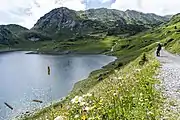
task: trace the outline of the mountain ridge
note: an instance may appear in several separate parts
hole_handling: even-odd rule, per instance
[[[169,19],[169,17],[165,17],[156,15],[152,13],[147,13],[147,14],[133,10],[122,11],[114,9],[101,8],[95,9],[91,9],[83,11],[76,11],[69,9],[65,7],[56,8],[47,13],[39,19],[31,29],[28,29],[19,25],[12,24],[8,25],[1,25],[0,27],[2,28],[0,32],[1,33],[0,42],[2,44],[11,44],[18,43],[22,41],[26,41],[53,40],[66,40],[84,37],[94,35],[96,36],[104,34],[105,35],[121,35],[130,36],[148,29],[158,25],[162,23],[166,23]]]
[[[76,11],[69,9],[65,7],[60,7],[62,8],[57,8],[52,10],[40,18],[37,22],[32,29],[34,30],[41,31],[52,34],[56,38],[63,36],[63,35],[73,37],[80,34],[83,35],[89,34],[93,32],[97,32],[101,33],[104,32],[108,32],[108,29],[110,29],[119,28],[122,26],[127,26],[126,29],[129,29],[130,24],[131,25],[136,25],[136,26],[141,28],[143,24],[144,27],[143,30],[146,28],[150,28],[154,26],[168,21],[169,19],[165,17],[160,16],[153,14],[145,14],[140,12],[129,10],[128,10],[124,12],[118,10],[112,9],[103,8],[95,9],[91,9],[84,11]],[[122,28],[119,32],[121,35],[122,31]],[[135,30],[134,29],[133,33],[137,31]],[[120,29],[116,29],[117,31]],[[123,32],[126,33],[128,32]]]

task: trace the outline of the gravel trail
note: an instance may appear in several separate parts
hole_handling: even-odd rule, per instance
[[[160,73],[158,77],[161,81],[161,83],[160,85],[162,89],[163,95],[166,99],[163,107],[164,111],[163,118],[161,119],[166,120],[180,120],[180,56],[176,55],[174,55],[164,50],[162,50],[161,53],[161,57],[157,57],[158,59],[161,63]]]

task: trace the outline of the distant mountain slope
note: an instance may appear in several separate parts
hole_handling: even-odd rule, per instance
[[[7,25],[0,25],[0,44],[9,45],[11,46],[12,45],[18,44],[23,42],[30,41],[45,40],[51,40],[51,38],[44,34],[40,32],[31,30],[28,29],[19,25],[14,24],[11,24]]]
[[[18,44],[20,40],[21,41],[23,40],[18,36],[19,34],[20,33],[24,31],[27,31],[28,29],[18,25],[12,24],[8,25],[0,25],[0,44],[10,45],[14,44]]]
[[[166,45],[166,49],[173,53],[175,53],[180,54],[180,13],[175,15],[174,15],[170,21],[170,22],[166,24],[166,25],[163,29],[166,36],[169,36],[165,38],[164,39]]]
[[[166,23],[169,19],[169,16],[164,17],[153,14],[147,14],[131,10],[128,10],[124,12],[122,11],[111,9],[102,8],[98,9],[92,9],[84,11],[76,11],[63,7],[54,9],[39,19],[32,29],[28,29],[18,25],[13,24],[7,25],[0,25],[0,44],[11,45],[18,44],[22,42],[29,41],[50,40],[54,39],[55,40],[72,40],[72,38],[82,38],[86,38],[86,36],[111,35],[116,35],[129,36],[145,30],[154,26],[156,26],[162,23]],[[174,23],[177,19],[173,21]],[[79,40],[75,39],[73,40]]]
[[[22,26],[14,24],[10,24],[8,25],[1,25],[1,27],[3,27],[9,30],[13,33],[16,34],[20,34],[18,33],[30,30]]]
[[[99,9],[92,9],[82,12],[85,14],[86,14],[89,19],[97,19],[102,21],[117,20],[121,20],[125,22],[126,23],[132,24],[149,25],[155,25],[159,24],[163,22],[166,22],[170,19],[167,17],[159,16],[155,14],[149,13],[146,14],[144,13],[132,10],[121,11],[113,9],[101,8]]]
[[[162,24],[160,23],[167,22],[169,19],[166,17],[164,17],[153,14],[145,14],[140,12],[128,10],[124,12],[117,10],[103,8],[99,9],[92,9],[85,11],[77,11],[71,10],[67,8],[61,7],[63,8],[57,8],[44,15],[44,16],[39,19],[32,29],[32,30],[41,31],[45,33],[50,35],[53,38],[58,39],[71,38],[77,36],[81,36],[89,34],[98,33],[102,33],[119,34],[134,34],[152,26]]]

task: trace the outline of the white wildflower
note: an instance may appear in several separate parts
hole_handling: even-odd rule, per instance
[[[87,102],[80,102],[80,106],[84,106],[86,103]]]
[[[69,110],[71,108],[68,104],[68,106],[66,106],[66,109]]]
[[[87,111],[91,110],[91,108],[89,107],[85,107],[84,110]]]
[[[54,119],[55,120],[64,120],[64,117],[63,116],[59,116]]]
[[[113,96],[117,96],[117,93],[114,93]]]
[[[135,71],[140,72],[142,70],[140,69],[135,69]]]
[[[90,97],[92,96],[92,94],[88,93],[87,92],[87,96]]]
[[[79,118],[79,117],[78,113],[77,116],[76,114],[74,118]]]
[[[80,96],[78,99],[78,101],[80,104],[83,100],[83,97]]]
[[[89,93],[86,94],[82,96],[85,97],[91,97],[93,95]]]
[[[117,77],[113,77],[114,80],[118,80],[118,78]]]
[[[92,117],[88,118],[88,120],[94,120],[95,118],[96,117]]]
[[[153,115],[153,112],[150,111],[146,113],[149,115]]]
[[[119,70],[115,70],[115,73],[119,72],[117,71]]]
[[[120,80],[124,79],[122,77],[118,77],[119,81]]]
[[[76,96],[70,101],[73,103],[78,103],[79,99],[79,98],[80,97]]]

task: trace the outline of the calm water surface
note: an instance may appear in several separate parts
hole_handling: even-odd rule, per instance
[[[7,53],[0,54],[0,120],[8,120],[17,115],[23,112],[30,111],[34,109],[42,107],[67,95],[73,87],[74,83],[80,80],[87,78],[90,72],[99,69],[103,66],[115,60],[116,58],[111,56],[99,55],[63,55],[59,56],[47,55],[35,55],[25,54],[25,52],[13,52]],[[4,102],[6,102],[12,106],[15,110],[11,110],[6,106],[4,105]],[[50,77],[47,73],[47,66],[51,66],[51,74]],[[35,99],[42,100],[43,104],[31,102]]]

